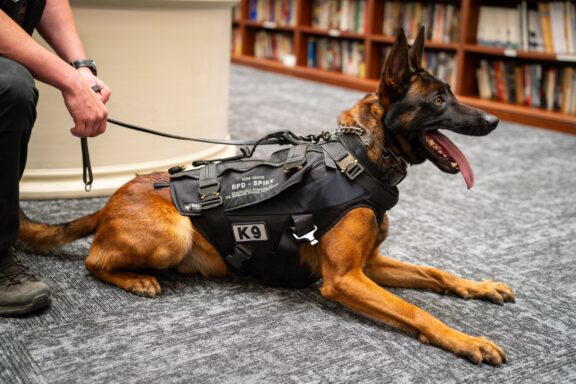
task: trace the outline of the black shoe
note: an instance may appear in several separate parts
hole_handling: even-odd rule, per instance
[[[9,251],[0,252],[0,316],[7,316],[24,315],[41,309],[49,305],[50,301],[51,291],[48,285],[38,279],[28,271],[28,267],[24,265]]]

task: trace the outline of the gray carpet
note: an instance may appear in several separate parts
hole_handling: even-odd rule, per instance
[[[425,309],[459,330],[492,338],[508,351],[509,363],[501,367],[478,366],[350,312],[336,304],[324,301],[316,287],[302,290],[282,290],[263,286],[252,280],[232,277],[217,282],[167,271],[158,274],[164,293],[156,299],[140,298],[94,279],[82,265],[90,243],[89,238],[67,246],[61,254],[50,256],[20,253],[54,290],[52,307],[40,314],[23,318],[0,318],[0,383],[250,383],[254,382],[291,383],[576,383],[576,304],[576,137],[505,123],[490,136],[483,138],[456,137],[478,176],[475,187],[469,192],[460,176],[445,175],[429,164],[411,168],[407,179],[400,186],[400,202],[390,213],[391,229],[389,239],[382,247],[384,253],[405,261],[436,266],[466,277],[477,279],[491,278],[508,282],[517,292],[517,303],[500,306],[480,301],[468,301],[421,291],[393,289],[394,293]],[[300,133],[333,129],[338,113],[362,97],[361,93],[240,67],[233,67],[230,104],[230,128],[234,138],[256,137],[266,131],[288,128]],[[104,204],[103,198],[78,200],[25,202],[23,206],[33,219],[51,222],[63,222],[91,212]]]

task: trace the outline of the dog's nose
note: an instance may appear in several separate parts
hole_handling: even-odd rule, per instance
[[[499,119],[495,116],[491,114],[485,113],[484,116],[484,118],[489,128],[490,127],[492,129],[496,128],[496,127],[499,123]]]

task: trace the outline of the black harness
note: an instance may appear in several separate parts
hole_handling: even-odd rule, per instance
[[[403,167],[381,168],[372,163],[358,134],[345,133],[337,135],[324,135],[320,143],[303,140],[290,140],[291,148],[276,151],[267,161],[250,159],[205,162],[201,167],[185,171],[178,169],[171,171],[170,187],[173,201],[180,214],[192,217],[195,226],[223,257],[228,267],[235,272],[246,273],[270,284],[291,287],[306,287],[319,279],[299,259],[299,245],[305,241],[313,245],[345,214],[353,208],[364,207],[372,209],[380,222],[385,213],[398,202],[398,191],[396,186],[406,175]],[[245,156],[250,157],[254,151]]]

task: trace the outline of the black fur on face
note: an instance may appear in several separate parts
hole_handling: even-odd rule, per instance
[[[440,156],[437,151],[430,147],[430,136],[439,130],[448,130],[461,134],[475,136],[486,135],[496,128],[499,121],[496,117],[477,109],[466,106],[458,102],[448,85],[422,69],[421,62],[424,40],[424,30],[422,27],[412,47],[409,51],[403,31],[400,31],[384,67],[378,94],[381,103],[386,111],[382,119],[387,145],[392,145],[408,163],[417,164],[429,159],[443,171],[456,174],[459,170],[450,159]]]

